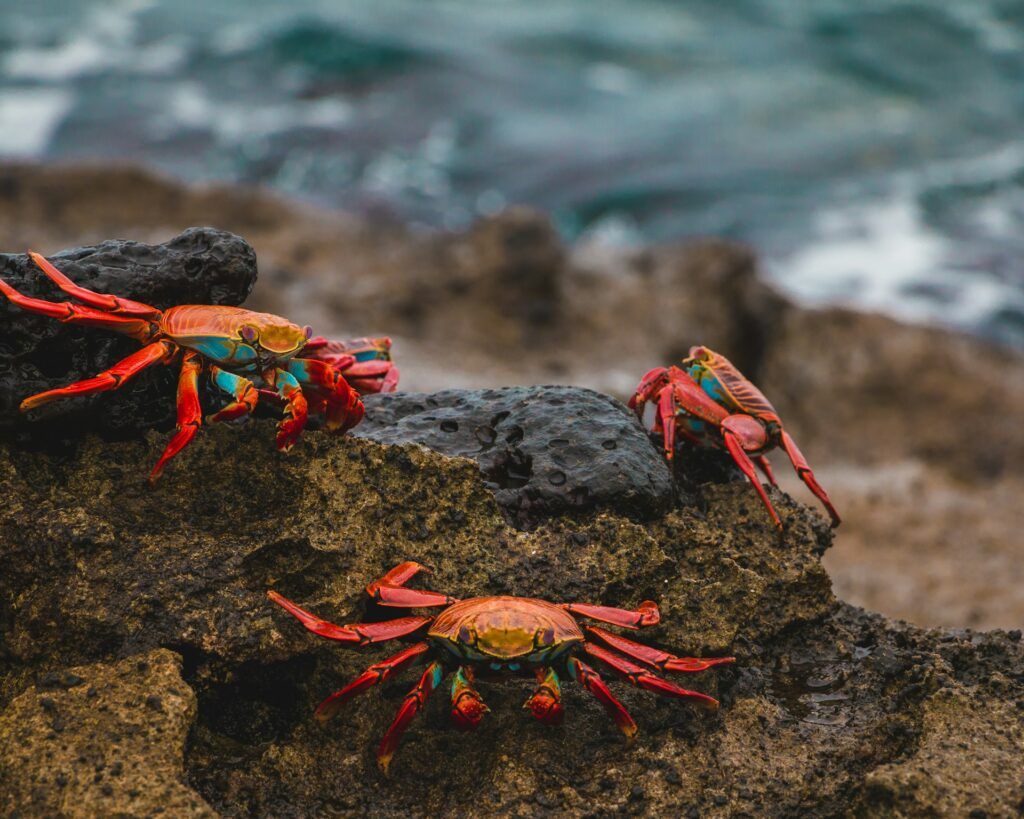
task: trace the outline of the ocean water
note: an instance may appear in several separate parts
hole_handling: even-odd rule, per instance
[[[292,195],[372,213],[385,211],[417,225],[457,228],[508,203],[527,203],[549,211],[568,238],[616,244],[713,234],[752,242],[765,255],[771,275],[795,296],[811,303],[853,303],[911,319],[946,322],[1021,345],[1024,337],[1024,0],[397,0],[0,0],[0,157],[49,159],[134,158],[188,179],[260,182]]]

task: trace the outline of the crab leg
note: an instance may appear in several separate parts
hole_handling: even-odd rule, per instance
[[[308,405],[299,383],[291,373],[282,369],[276,369],[273,373],[271,378],[279,396],[285,403],[284,416],[278,425],[276,444],[279,450],[286,451],[290,450],[298,438],[306,424],[308,413]]]
[[[664,672],[699,672],[718,665],[729,664],[735,662],[734,657],[705,658],[677,657],[671,654],[612,633],[598,627],[587,627],[587,631],[600,639],[614,649],[657,670]]]
[[[808,463],[792,438],[784,429],[781,434],[783,447],[789,459],[803,482],[824,505],[831,516],[833,529],[842,521],[824,489],[818,483]]]
[[[657,625],[660,621],[660,612],[656,604],[652,601],[643,601],[636,610],[632,610],[580,603],[572,603],[562,604],[562,608],[575,615],[626,628],[633,629]]]
[[[326,425],[329,430],[344,432],[356,425],[363,417],[364,409],[358,394],[335,368],[325,362],[314,359],[294,358],[287,365],[288,373],[316,395],[327,402]]]
[[[401,736],[424,705],[429,695],[443,680],[443,668],[440,662],[434,661],[427,668],[416,685],[406,696],[394,720],[382,740],[377,751],[377,762],[382,771],[386,773]]]
[[[646,669],[597,645],[584,643],[583,648],[588,654],[606,664],[621,675],[634,686],[668,696],[687,699],[715,711],[719,705],[717,700],[702,693],[681,688],[668,681],[658,677]]]
[[[462,730],[473,730],[478,727],[484,715],[490,710],[483,701],[479,693],[473,686],[475,676],[471,666],[460,666],[453,679],[451,693],[451,719],[455,726]]]
[[[23,400],[20,407],[21,411],[31,410],[55,400],[67,397],[97,393],[117,389],[141,371],[157,363],[168,363],[174,354],[175,346],[168,342],[160,341],[145,346],[120,361],[112,367],[91,378],[74,383],[67,386],[39,393]]]
[[[592,668],[573,656],[569,661],[568,666],[571,677],[579,682],[596,698],[626,737],[627,742],[632,742],[638,731],[636,723],[622,704],[612,693],[600,675]]]
[[[128,335],[142,342],[146,342],[154,335],[154,326],[152,322],[139,318],[130,318],[67,302],[52,302],[23,295],[12,287],[5,280],[0,279],[0,290],[10,302],[27,311],[54,318],[64,323],[71,323],[100,327]]]
[[[373,599],[382,606],[408,608],[449,606],[459,601],[447,595],[432,591],[408,589],[400,586],[378,585],[372,593]]]
[[[778,486],[777,482],[774,476],[772,468],[770,463],[766,456],[761,455],[754,458],[755,463],[758,465],[772,486]]]
[[[359,676],[343,688],[327,697],[316,709],[315,718],[320,721],[326,721],[336,715],[347,701],[365,690],[382,683],[395,673],[419,659],[429,650],[429,645],[423,641],[406,648],[400,652],[372,665]]]
[[[629,408],[634,411],[638,419],[642,422],[646,403],[663,388],[667,380],[667,369],[663,367],[657,367],[645,374],[639,383],[628,403]]]
[[[177,430],[150,474],[149,479],[151,483],[156,481],[162,473],[166,463],[185,447],[192,439],[200,427],[202,415],[198,392],[198,379],[201,369],[201,360],[198,354],[190,351],[185,354],[180,373],[177,394]]]
[[[363,645],[391,640],[413,633],[432,619],[428,617],[408,617],[375,623],[353,624],[341,626],[323,620],[308,612],[275,591],[270,590],[266,593],[270,599],[298,619],[307,630],[324,638],[341,642]]]
[[[212,423],[230,421],[249,414],[255,409],[258,399],[258,393],[253,383],[244,377],[228,372],[216,366],[211,366],[210,373],[213,383],[223,392],[234,397],[234,401],[226,405],[206,420]]]
[[[556,725],[562,723],[564,712],[561,702],[561,694],[560,681],[556,672],[553,668],[538,668],[536,672],[538,687],[525,702],[523,707],[531,711],[534,717],[545,724]]]
[[[378,588],[382,586],[390,586],[394,587],[403,586],[413,577],[422,572],[430,573],[428,568],[413,561],[406,561],[391,569],[382,577],[368,584],[365,592],[373,598]]]
[[[748,479],[757,492],[777,528],[782,530],[782,523],[767,494],[757,474],[753,463],[745,452],[738,436],[728,429],[722,428],[723,438],[726,448],[736,464]]]
[[[156,321],[160,319],[162,312],[152,306],[108,294],[100,294],[76,284],[40,254],[30,251],[28,255],[61,290],[89,306],[121,315],[150,319]]]

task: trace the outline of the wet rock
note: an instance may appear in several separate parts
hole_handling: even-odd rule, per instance
[[[145,654],[147,665],[142,671],[134,658],[115,663],[83,666],[68,670],[82,681],[57,693],[41,694],[37,686],[17,696],[0,714],[0,813],[6,816],[143,816],[161,813],[169,816],[210,817],[217,815],[201,797],[183,782],[186,738],[196,715],[196,697],[180,676],[180,657],[164,649]],[[144,704],[158,690],[165,706],[158,714]]]
[[[24,397],[95,375],[139,348],[138,342],[107,331],[71,325],[26,312],[4,300],[0,305],[0,430],[16,437],[42,439],[58,436],[73,436],[88,430],[122,436],[173,424],[176,373],[169,367],[153,367],[116,392],[56,402],[34,411],[30,420],[17,410]],[[210,228],[192,228],[164,243],[152,245],[118,239],[49,255],[50,260],[75,282],[96,292],[116,294],[161,308],[190,303],[238,305],[246,298],[256,279],[256,260],[254,250],[239,236]],[[55,301],[68,299],[25,254],[0,254],[0,276],[25,295]]]
[[[587,389],[549,386],[545,387],[513,387],[491,390],[448,390],[432,394],[402,393],[372,396],[366,400],[367,416],[354,434],[388,444],[419,443],[447,455],[474,458],[501,505],[521,519],[550,514],[604,508],[645,519],[665,512],[672,502],[673,486],[669,469],[632,414],[620,402]]]

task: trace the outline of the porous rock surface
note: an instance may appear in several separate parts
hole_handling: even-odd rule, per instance
[[[0,446],[0,658],[0,750],[4,776],[26,779],[15,791],[22,816],[51,815],[72,782],[78,803],[102,806],[105,813],[146,814],[148,807],[96,770],[93,755],[73,752],[105,736],[124,771],[136,762],[174,795],[175,815],[439,815],[744,815],[1013,814],[1024,800],[1024,775],[1008,761],[1024,742],[1024,655],[1019,634],[924,631],[836,602],[820,561],[831,535],[820,515],[772,492],[785,526],[780,536],[745,482],[705,483],[692,474],[701,498],[644,521],[608,508],[547,517],[527,531],[515,527],[472,460],[446,457],[422,447],[308,433],[288,456],[274,452],[269,421],[206,428],[153,489],[144,476],[162,448],[164,435],[108,444],[91,437],[72,452],[34,454]],[[406,558],[430,565],[434,572],[414,583],[459,597],[503,593],[627,606],[652,598],[661,605],[662,624],[637,636],[680,653],[736,655],[737,665],[687,678],[684,684],[719,696],[723,708],[715,715],[611,681],[642,731],[631,748],[588,694],[565,683],[566,724],[555,729],[538,725],[520,708],[533,684],[527,680],[483,681],[479,689],[492,710],[476,734],[460,734],[449,727],[446,688],[437,691],[400,746],[387,779],[376,770],[372,751],[416,675],[408,671],[354,701],[330,724],[310,719],[317,702],[395,647],[353,651],[314,637],[265,599],[272,587],[336,623],[388,617],[366,601],[362,586]],[[66,720],[54,739],[53,718],[76,713],[90,686],[115,686],[113,713]],[[144,737],[129,744],[118,739],[122,722],[166,732],[159,759]],[[67,782],[35,764],[55,750]],[[179,775],[180,721],[192,722]],[[136,692],[143,686],[159,697],[163,714]],[[167,651],[181,657],[181,679]],[[66,689],[40,702],[55,683]]]
[[[212,817],[216,815],[193,790],[183,783],[185,741],[196,716],[196,695],[180,676],[181,657],[163,648],[106,664],[73,667],[62,672],[44,675],[28,690],[16,697],[0,717],[0,735],[6,740],[0,748],[0,811],[6,816],[22,815],[95,817],[121,815],[184,815]]]
[[[138,342],[109,331],[64,323],[23,310],[0,297],[0,431],[9,436],[38,439],[79,434],[86,430],[122,436],[173,423],[176,374],[171,367],[151,367],[115,393],[53,402],[25,417],[17,408],[23,398],[93,376],[139,348]],[[48,256],[55,266],[82,287],[101,293],[118,295],[163,309],[180,304],[241,305],[256,281],[256,256],[251,246],[239,236],[211,228],[190,228],[161,245],[111,239],[94,246],[67,250]],[[0,254],[0,276],[24,295],[54,301],[69,301],[26,254]]]
[[[399,393],[368,396],[364,402],[368,413],[354,434],[387,444],[419,443],[446,455],[474,458],[480,466],[485,482],[502,506],[520,518],[601,507],[645,518],[666,512],[673,501],[673,485],[670,470],[635,419],[620,402],[591,390],[554,385],[480,390],[447,390],[431,394]]]

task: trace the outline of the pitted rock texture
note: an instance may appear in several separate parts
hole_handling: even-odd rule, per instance
[[[130,665],[166,648],[182,656],[182,676],[198,702],[184,753],[184,780],[161,763],[222,816],[613,815],[785,816],[907,813],[1011,815],[1024,799],[1024,780],[1007,758],[1024,740],[1024,656],[1019,633],[925,632],[836,602],[819,559],[832,537],[822,518],[773,489],[772,498],[786,525],[779,536],[745,481],[702,485],[702,504],[680,507],[647,522],[607,510],[548,517],[526,532],[509,524],[475,463],[424,449],[309,433],[287,456],[273,450],[273,424],[259,420],[240,428],[205,428],[153,489],[144,479],[166,436],[106,444],[92,437],[70,455],[33,454],[0,444],[0,655],[0,744],[26,719],[39,728],[19,735],[17,772],[39,790],[21,816],[50,816],[62,797],[59,782],[33,780],[33,761],[58,748],[85,805],[102,805],[105,813],[139,815],[129,789],[106,794],[92,757],[64,751],[104,740],[142,768],[152,758],[144,747],[126,744],[105,716],[68,722],[52,750],[38,690],[57,681],[78,697],[76,678],[129,671],[116,712],[129,724],[162,723],[134,686],[152,685],[167,714],[188,714],[187,697],[164,703],[173,673],[155,682]],[[569,680],[564,681],[565,725],[553,729],[536,723],[520,708],[534,684],[528,679],[482,680],[479,687],[491,710],[476,733],[460,734],[448,722],[447,686],[440,687],[404,738],[386,779],[376,769],[372,752],[417,675],[411,668],[350,703],[333,722],[321,726],[310,717],[318,701],[402,645],[392,643],[354,651],[315,637],[265,599],[270,586],[333,622],[358,622],[395,616],[372,606],[362,590],[366,583],[407,558],[433,567],[413,584],[463,597],[502,593],[630,607],[652,598],[662,607],[661,625],[629,635],[680,654],[735,654],[737,665],[677,680],[721,698],[722,710],[711,716],[604,675],[641,727],[636,743],[628,748],[599,705]]]
[[[654,448],[632,414],[619,401],[588,389],[557,386],[542,386],[476,390],[447,390],[431,394],[401,393],[370,396],[364,401],[368,414],[353,434],[388,444],[419,443],[447,455],[473,458],[479,465],[486,483],[501,504],[515,516],[530,518],[540,515],[603,508],[646,519],[664,513],[671,505],[674,491],[670,471],[658,450]]]
[[[27,312],[0,298],[0,429],[9,434],[40,439],[55,436],[70,436],[89,430],[120,436],[173,424],[176,374],[171,367],[152,367],[116,392],[53,402],[25,417],[17,407],[26,396],[91,377],[139,348],[138,342],[105,330],[68,324]],[[256,281],[256,256],[249,244],[234,234],[210,228],[192,228],[162,244],[150,245],[120,239],[57,253],[47,257],[74,282],[97,292],[122,296],[163,309],[180,304],[240,305]],[[25,254],[0,254],[0,276],[23,294],[52,301],[69,300]]]
[[[109,664],[82,666],[43,676],[35,686],[18,696],[0,716],[0,811],[5,816],[52,816],[77,817],[165,815],[179,817],[213,817],[217,815],[196,792],[183,783],[185,741],[196,714],[196,695],[180,676],[180,657],[166,650],[157,650]]]

